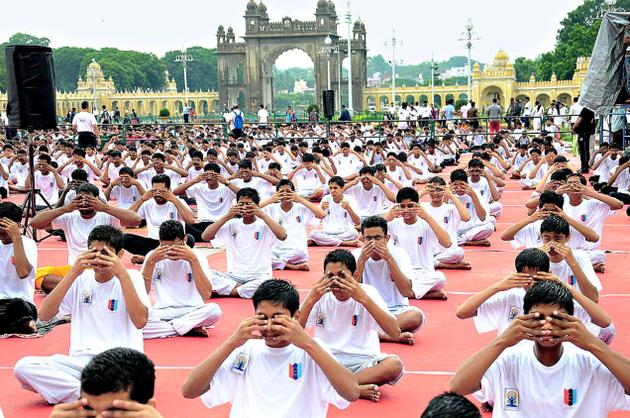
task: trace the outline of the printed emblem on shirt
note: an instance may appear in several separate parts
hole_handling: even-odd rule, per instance
[[[302,376],[303,367],[302,369],[302,363],[290,363],[289,366],[288,370],[289,378],[293,379],[294,380],[299,380]]]
[[[326,318],[326,314],[323,312],[317,312],[316,321],[316,326],[325,327]]]
[[[296,215],[296,220],[298,223],[302,223],[302,217],[298,215],[297,217]]]
[[[587,220],[588,219],[586,214],[582,214],[584,215],[581,215],[580,220],[581,218],[581,222],[586,222]]]
[[[577,389],[573,388],[568,388],[570,389],[564,389],[564,404],[569,407],[576,405],[577,401]]]
[[[359,316],[360,315],[356,314],[352,316],[351,322],[352,326],[356,327],[358,323]]]
[[[508,320],[511,321],[516,318],[519,314],[520,312],[520,308],[516,306],[512,306],[509,311]]]
[[[261,233],[257,231],[257,232],[254,233],[254,239],[256,240],[260,240],[261,238]]]
[[[377,196],[375,196],[377,195],[373,196],[373,201],[376,202],[377,200]]]
[[[81,301],[81,303],[85,305],[91,305],[92,301],[92,292],[89,290],[82,292]]]
[[[446,216],[443,219],[443,223],[446,224],[448,224],[450,219],[448,218],[450,217]]]
[[[417,241],[418,245],[422,245],[424,241],[424,237],[421,236],[417,238]]]
[[[186,277],[186,281],[189,283],[192,283],[193,281],[193,276],[192,272],[189,272]]]
[[[173,212],[169,212],[169,218],[172,220],[176,219],[175,218],[175,213]]]
[[[471,205],[470,202],[466,202],[466,208],[469,209],[470,209]]]
[[[116,312],[118,309],[119,305],[119,301],[116,299],[109,299],[107,305],[107,309],[111,312]]]
[[[504,393],[504,410],[509,411],[519,411],[519,393],[518,389],[512,388],[505,388]]]
[[[577,284],[577,280],[575,276],[576,275],[570,275],[568,278],[567,283],[574,286]]]
[[[245,372],[248,366],[249,360],[249,356],[243,353],[239,353],[232,367],[232,371],[238,374],[239,374],[243,375]]]

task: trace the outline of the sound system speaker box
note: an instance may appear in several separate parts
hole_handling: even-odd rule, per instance
[[[7,113],[10,127],[24,129],[53,129],[57,126],[56,103],[56,94],[54,70],[53,55],[52,49],[48,47],[25,45],[12,45],[5,48],[7,80],[7,94],[8,98]]]
[[[330,119],[334,116],[335,112],[335,96],[333,90],[322,90],[323,109],[325,118]]]

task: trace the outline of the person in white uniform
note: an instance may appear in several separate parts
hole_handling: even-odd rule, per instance
[[[207,327],[212,327],[221,318],[221,308],[215,303],[203,303],[212,296],[212,284],[209,278],[211,274],[206,258],[186,245],[184,228],[178,221],[166,220],[160,226],[159,233],[160,247],[148,253],[141,270],[148,294],[153,287],[155,291],[155,300],[148,323],[143,331],[144,339],[163,338],[182,335],[208,336]]]
[[[47,321],[57,316],[72,315],[69,355],[56,354],[48,357],[26,356],[17,362],[14,368],[14,375],[24,388],[39,393],[50,404],[75,401],[80,398],[80,378],[82,370],[95,355],[114,347],[127,347],[143,352],[142,328],[146,325],[149,314],[150,303],[140,272],[131,270],[127,271],[122,262],[122,233],[112,226],[100,225],[91,231],[87,240],[88,251],[78,255],[70,271],[45,299],[39,309],[40,320]]]
[[[368,217],[361,223],[361,228],[363,247],[352,252],[357,262],[357,270],[354,277],[362,283],[368,284],[376,288],[386,304],[390,313],[395,316],[401,332],[397,338],[393,338],[384,332],[379,334],[381,341],[415,345],[414,333],[418,331],[425,321],[425,313],[417,307],[410,305],[408,298],[413,297],[411,276],[413,278],[413,270],[410,259],[404,249],[394,246],[391,241],[388,233],[387,222],[383,217]]]
[[[407,186],[399,191],[396,197],[397,204],[384,216],[388,223],[388,230],[394,245],[405,250],[409,256],[413,267],[412,286],[413,297],[417,299],[433,299],[446,300],[447,296],[443,289],[446,283],[446,276],[441,272],[435,271],[433,259],[433,248],[438,244],[445,248],[451,247],[452,243],[448,234],[423,208],[419,203],[419,196],[416,190]]]
[[[361,219],[355,210],[356,204],[354,199],[343,192],[345,181],[340,176],[332,176],[328,183],[329,194],[322,199],[320,206],[325,212],[325,216],[322,222],[322,227],[311,232],[308,242],[309,245],[330,246],[345,246],[354,247],[359,244],[358,240],[359,234],[355,226],[360,225]]]
[[[494,225],[490,220],[489,209],[485,202],[473,188],[469,185],[467,173],[461,169],[457,169],[450,173],[450,188],[455,198],[459,200],[470,213],[470,219],[466,222],[462,221],[457,229],[457,245],[462,246],[466,245],[473,246],[491,246],[490,241],[488,239],[494,231]]]
[[[296,193],[292,181],[287,179],[282,179],[276,186],[276,193],[269,199],[260,205],[267,214],[287,231],[287,239],[272,246],[272,269],[277,270],[309,270],[308,262],[309,256],[307,245],[307,226],[315,219],[322,219],[326,216],[324,210]]]
[[[574,418],[583,417],[602,418],[608,416],[609,411],[625,408],[627,396],[630,392],[630,361],[612,350],[591,333],[581,321],[574,316],[574,302],[570,292],[563,284],[552,280],[543,280],[533,285],[525,294],[523,304],[524,314],[516,316],[508,328],[488,345],[465,361],[458,369],[450,384],[451,390],[461,395],[467,395],[480,390],[483,397],[494,406],[493,416],[498,418],[518,416],[525,418],[545,416]]]
[[[385,334],[394,339],[400,337],[400,330],[395,318],[388,310],[386,303],[375,288],[370,285],[360,283],[353,277],[357,268],[355,259],[348,250],[338,249],[329,253],[324,259],[324,274],[315,283],[300,308],[300,323],[305,329],[313,328],[315,337],[322,340],[330,349],[333,355],[342,365],[356,374],[361,392],[361,397],[376,402],[380,400],[380,385],[396,383],[403,373],[403,364],[399,357],[380,352],[379,334]]]
[[[373,167],[363,167],[359,172],[359,176],[345,184],[343,191],[347,195],[353,197],[357,205],[356,209],[359,216],[363,219],[369,216],[379,215],[383,213],[383,209],[388,202],[396,203],[396,195],[381,181],[375,177],[375,171]]]
[[[294,418],[296,414],[311,418],[326,418],[329,403],[342,410],[359,398],[360,390],[355,375],[338,363],[324,344],[308,335],[299,323],[299,295],[294,286],[283,280],[264,281],[253,296],[255,315],[244,320],[229,338],[191,372],[181,389],[184,397],[189,399],[200,397],[204,405],[209,408],[227,403],[231,403],[230,418],[272,417],[277,418]]]
[[[236,197],[237,202],[226,215],[222,217],[204,231],[201,238],[205,241],[213,240],[215,244],[223,244],[226,250],[227,268],[226,272],[213,271],[211,279],[214,291],[220,295],[250,298],[263,281],[272,278],[272,246],[279,241],[284,241],[287,237],[287,231],[259,207],[260,199],[258,192],[254,189],[246,187],[239,190]]]

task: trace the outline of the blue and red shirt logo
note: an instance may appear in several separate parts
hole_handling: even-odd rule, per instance
[[[288,374],[290,379],[296,380],[300,379],[302,376],[303,370],[302,363],[290,363],[288,369]]]
[[[577,389],[571,388],[569,389],[564,389],[564,404],[568,406],[572,406],[576,404],[577,402]]]
[[[107,309],[112,312],[114,312],[118,310],[119,305],[119,301],[116,299],[109,299],[107,305]]]
[[[356,327],[358,323],[359,316],[356,314],[352,316],[351,322],[352,326],[354,326]]]

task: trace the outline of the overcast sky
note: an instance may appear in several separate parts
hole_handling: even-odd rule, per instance
[[[463,42],[458,41],[468,18],[472,20],[476,33],[481,39],[475,42],[472,57],[485,63],[491,62],[497,50],[502,49],[513,59],[520,56],[532,58],[553,48],[560,21],[584,0],[530,0],[461,0],[439,1],[415,0],[353,0],[350,6],[353,18],[360,17],[366,25],[369,55],[383,54],[387,59],[391,59],[391,47],[384,46],[386,39],[391,39],[393,28],[404,46],[397,48],[397,56],[405,65],[430,60],[432,52],[438,61],[457,55],[466,55]],[[247,0],[189,0],[176,2],[137,0],[76,1],[23,0],[3,2],[0,40],[4,41],[17,31],[50,38],[52,47],[73,46],[98,48],[109,47],[153,52],[160,56],[166,51],[196,45],[212,48],[216,46],[215,33],[219,25],[233,26],[238,37],[244,33],[244,13]],[[270,18],[276,21],[287,15],[304,20],[313,20],[317,0],[265,0]],[[300,53],[289,52],[282,55],[275,64],[281,68],[313,65]],[[338,16],[346,13],[346,2],[336,0]],[[339,33],[347,34],[347,26],[343,23],[339,28]]]

